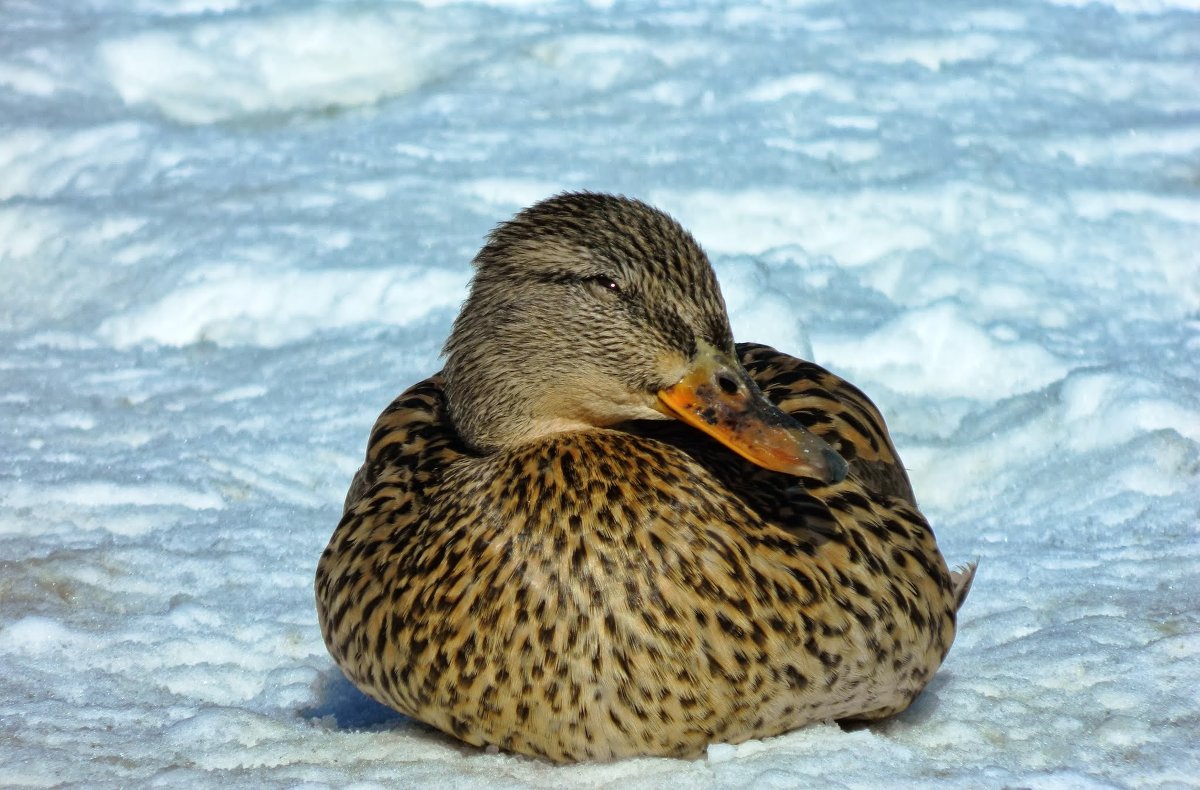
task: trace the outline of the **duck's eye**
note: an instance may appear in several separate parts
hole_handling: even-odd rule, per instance
[[[597,288],[608,291],[615,294],[620,294],[622,290],[619,284],[613,278],[603,275],[588,277],[586,281]]]

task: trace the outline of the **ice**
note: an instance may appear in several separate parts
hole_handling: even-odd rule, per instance
[[[1200,787],[1200,606],[1200,79],[1200,4],[1192,0],[1045,0],[993,6],[937,3],[592,3],[339,0],[27,0],[0,4],[0,783],[8,786],[499,787]],[[439,352],[470,278],[470,261],[489,229],[524,206],[567,188],[622,192],[677,215],[711,253],[738,339],[770,343],[844,373],[880,404],[949,563],[981,560],[957,640],[939,674],[908,712],[862,729],[823,724],[764,741],[712,745],[703,758],[560,767],[464,745],[364,698],[335,668],[317,629],[311,579],[376,415],[400,390],[439,368]]]

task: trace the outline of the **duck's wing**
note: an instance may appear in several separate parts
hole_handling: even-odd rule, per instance
[[[398,507],[395,501],[398,496],[417,498],[412,506],[419,506],[422,492],[438,479],[447,465],[469,453],[446,414],[442,377],[438,374],[412,386],[393,401],[378,418],[372,430],[364,463],[354,477],[344,502],[343,515],[357,508]]]
[[[814,363],[798,359],[761,344],[741,343],[737,345],[740,361],[771,401],[833,446],[850,465],[850,473],[866,488],[877,493],[902,499],[914,507],[916,503],[910,481],[891,440],[882,416],[870,399],[855,386]]]
[[[343,516],[317,566],[315,591],[318,616],[328,649],[351,678],[362,687],[371,688],[372,652],[363,646],[383,644],[378,631],[367,627],[368,614],[379,606],[385,591],[396,585],[397,565],[385,562],[390,552],[403,546],[413,536],[409,527],[421,516],[448,466],[468,452],[448,418],[441,376],[436,375],[407,389],[384,410],[372,429],[364,464],[356,473],[344,504]]]
[[[830,443],[850,463],[850,476],[874,493],[900,499],[915,510],[909,515],[920,518],[909,478],[889,435],[883,417],[869,398],[852,384],[814,363],[797,359],[762,344],[742,343],[737,348],[741,362],[767,396],[783,410]],[[971,589],[978,563],[974,560],[950,572],[955,610],[961,607]]]

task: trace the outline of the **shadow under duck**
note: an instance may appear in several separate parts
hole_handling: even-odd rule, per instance
[[[317,612],[327,648],[350,681],[374,699],[465,741],[563,762],[643,755],[695,757],[711,743],[766,737],[825,720],[877,720],[904,710],[928,683],[950,647],[975,568],[949,572],[876,407],[860,390],[815,364],[754,344],[735,344],[715,274],[697,242],[669,216],[635,199],[579,192],[546,199],[495,229],[476,259],[471,291],[445,347],[446,369],[403,392],[380,416],[316,576]]]

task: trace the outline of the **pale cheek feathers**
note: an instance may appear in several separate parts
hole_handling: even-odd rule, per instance
[[[531,433],[542,434],[609,426],[630,420],[645,419],[658,419],[664,416],[654,409],[658,399],[653,392],[632,390],[619,381],[601,377],[581,376],[572,380],[568,378],[560,386],[542,393],[538,403],[531,406],[534,415],[544,415],[540,420],[535,416],[531,429]]]

